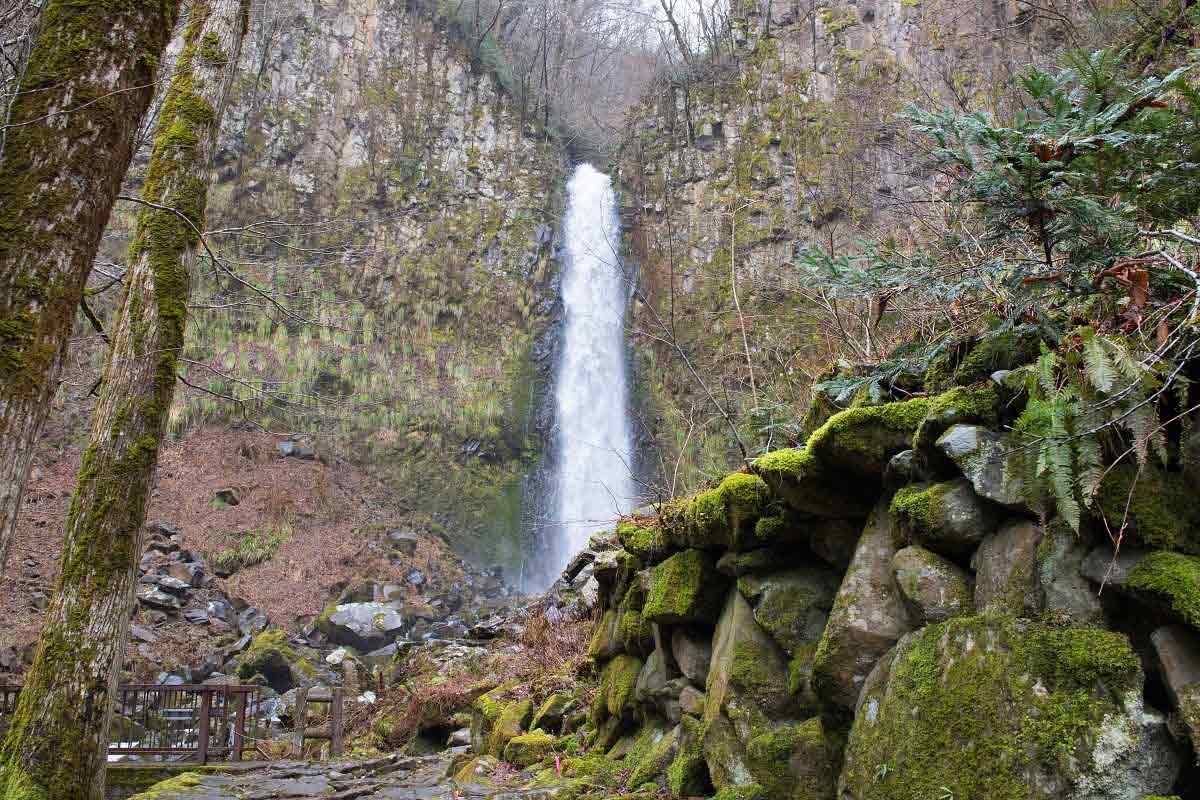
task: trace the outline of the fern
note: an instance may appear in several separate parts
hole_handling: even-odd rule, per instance
[[[1078,352],[1046,352],[1029,369],[1027,384],[1031,399],[1014,427],[1014,461],[1025,490],[1026,502],[1043,516],[1049,512],[1051,504],[1059,515],[1078,532],[1084,510],[1092,506],[1104,471],[1106,444],[1129,446],[1143,466],[1153,457],[1167,460],[1166,440],[1159,415],[1156,392],[1161,385],[1159,374],[1135,358],[1121,339],[1084,329],[1078,332],[1081,345]]]

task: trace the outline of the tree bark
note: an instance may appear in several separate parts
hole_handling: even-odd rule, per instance
[[[131,246],[127,288],[115,322],[100,395],[67,519],[60,578],[0,756],[8,786],[5,800],[100,800],[104,795],[104,774],[113,700],[125,650],[143,540],[145,509],[176,383],[177,358],[183,346],[191,268],[204,224],[211,159],[224,100],[236,67],[247,23],[249,0],[193,0],[182,52],[160,115],[144,187],[144,201]]]
[[[35,443],[57,388],[72,325],[106,222],[133,154],[135,135],[152,97],[156,67],[178,17],[179,0],[48,0],[11,109],[0,171],[0,576],[7,558]]]

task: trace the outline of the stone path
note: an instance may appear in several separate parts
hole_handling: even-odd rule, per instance
[[[336,800],[465,800],[470,797],[491,800],[544,800],[553,796],[554,791],[547,789],[532,790],[461,783],[450,779],[448,773],[453,757],[466,748],[456,748],[434,756],[412,757],[396,754],[365,761],[300,762],[296,761],[275,762],[256,769],[230,774],[211,774],[188,773],[157,785],[141,795],[136,795],[134,800]]]

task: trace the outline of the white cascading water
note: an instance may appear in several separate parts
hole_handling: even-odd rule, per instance
[[[551,575],[555,575],[572,555],[584,547],[592,533],[610,527],[617,516],[631,509],[635,496],[632,474],[632,434],[628,414],[628,387],[624,323],[629,291],[618,257],[619,221],[611,179],[588,164],[578,166],[568,184],[569,203],[565,223],[567,261],[562,287],[565,322],[556,388],[557,451],[554,493],[558,532]]]

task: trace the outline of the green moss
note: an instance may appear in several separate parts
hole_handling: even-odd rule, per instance
[[[644,617],[649,621],[661,623],[714,622],[719,615],[724,599],[724,591],[728,584],[728,579],[716,571],[713,557],[698,550],[686,550],[672,556],[651,569],[649,590],[643,610]]]
[[[925,800],[947,790],[954,796],[991,800],[1046,796],[1027,793],[1033,777],[1049,770],[1071,779],[1089,772],[1102,721],[1120,711],[1126,691],[1138,687],[1141,676],[1138,658],[1123,635],[1092,629],[1053,629],[1000,616],[959,617],[926,628],[900,646],[891,662],[886,683],[868,688],[849,739],[843,782],[861,800]]]
[[[940,394],[930,400],[927,413],[913,436],[912,445],[915,450],[926,450],[934,445],[938,437],[954,424],[969,423],[995,428],[999,425],[998,413],[999,399],[995,385],[990,382],[980,387],[956,387]]]
[[[1126,519],[1126,508],[1131,527],[1127,535],[1148,547],[1175,550],[1200,556],[1200,502],[1181,474],[1164,472],[1151,468],[1140,469],[1134,465],[1120,465],[1110,470],[1101,483],[1096,498],[1096,507],[1113,530],[1120,528]]]
[[[1023,326],[1019,328],[987,335],[974,345],[958,365],[953,374],[954,382],[960,385],[970,385],[984,380],[997,370],[1011,369],[1036,360],[1040,352],[1042,340],[1036,329],[1031,326]]]
[[[766,483],[756,474],[734,473],[725,478],[717,487],[673,504],[663,514],[662,524],[669,537],[678,545],[706,549],[739,548],[752,540],[755,522],[765,513],[772,499],[772,494]]]
[[[588,656],[592,658],[600,658],[608,656],[614,648],[614,638],[617,631],[617,610],[608,608],[596,624],[589,643]]]
[[[828,467],[856,474],[881,474],[891,456],[908,447],[911,437],[928,413],[929,401],[923,398],[916,398],[911,400],[877,406],[853,408],[837,413],[812,435],[807,442],[807,449]]]
[[[523,769],[539,762],[547,755],[553,751],[556,741],[555,737],[539,730],[535,730],[529,733],[518,735],[510,739],[504,748],[504,761]]]
[[[761,785],[755,783],[751,784],[736,785],[724,787],[713,796],[712,800],[767,800],[771,797]]]
[[[498,757],[503,757],[509,742],[523,732],[531,719],[533,711],[533,701],[527,698],[505,704],[496,718],[491,730],[487,735],[486,748],[488,754]]]
[[[673,796],[680,797],[700,796],[707,793],[711,785],[708,769],[703,750],[703,744],[705,725],[702,720],[685,715],[681,721],[681,731],[679,749],[674,760],[667,769],[667,786]]]
[[[1200,558],[1188,556],[1173,552],[1161,551],[1149,554],[1142,559],[1130,573],[1126,586],[1151,603],[1168,611],[1180,620],[1200,632]]]
[[[186,772],[160,782],[141,793],[133,796],[130,800],[154,800],[171,795],[182,790],[190,789],[200,785],[202,778],[200,774],[193,772]]]
[[[784,540],[791,526],[783,515],[761,517],[755,525],[755,539],[760,543],[767,544],[776,543]]]
[[[663,558],[670,550],[670,543],[656,520],[647,520],[639,523],[625,522],[618,524],[617,534],[623,548],[637,556],[647,563],[653,563]]]
[[[631,715],[636,684],[643,665],[642,660],[633,655],[622,654],[611,660],[605,667],[603,681],[605,688],[605,699],[607,714],[612,717],[623,718]]]
[[[831,797],[836,779],[833,765],[820,717],[814,717],[800,723],[783,723],[758,731],[746,743],[747,764],[751,772],[769,797],[784,797],[806,799]],[[798,771],[796,765],[802,765]]]
[[[889,512],[894,520],[900,523],[896,528],[912,530],[928,531],[936,528],[940,506],[940,499],[950,484],[915,484],[903,487],[894,496],[889,507]]]

